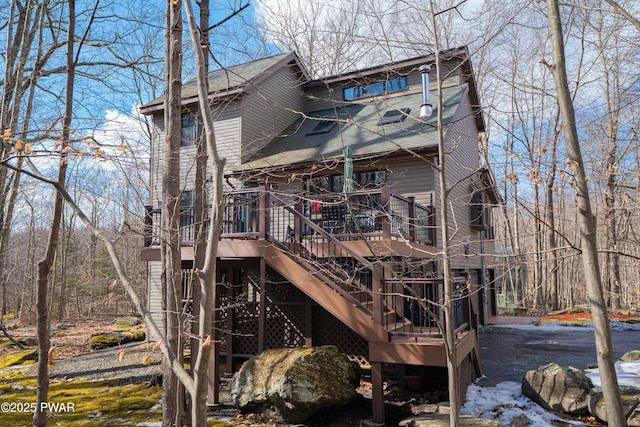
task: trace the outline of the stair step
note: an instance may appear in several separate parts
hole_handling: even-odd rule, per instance
[[[404,332],[409,330],[411,325],[411,323],[407,318],[403,320],[392,323],[387,326],[387,330],[390,332]]]
[[[366,291],[358,290],[351,290],[353,291],[349,291],[349,295],[353,296],[356,300],[363,302],[369,300],[370,297]]]

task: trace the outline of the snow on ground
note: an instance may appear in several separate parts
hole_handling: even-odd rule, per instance
[[[630,362],[617,361],[615,366],[619,385],[634,386],[632,387],[640,388],[640,362],[636,361]],[[595,387],[600,387],[601,383],[598,369],[587,369],[585,371]]]
[[[573,328],[579,328],[587,330],[593,330],[593,322],[578,322],[556,321],[549,321],[547,322],[524,325],[495,325],[492,327],[504,327],[513,329],[534,330],[567,330]],[[612,330],[627,331],[640,331],[640,323],[629,323],[616,320],[610,320],[610,326]]]
[[[503,382],[494,387],[484,387],[472,385],[468,388],[466,401],[461,410],[462,415],[469,415],[478,418],[488,419],[497,421],[506,426],[510,425],[512,420],[524,414],[531,421],[530,425],[539,427],[548,426],[553,427],[552,420],[560,420],[561,418],[545,411],[539,406],[521,393],[521,384],[514,382]],[[584,424],[574,422],[575,425],[581,426]]]
[[[466,401],[461,409],[461,414],[481,418],[495,420],[507,426],[516,418],[523,414],[532,421],[531,425],[542,427],[553,427],[551,421],[562,419],[547,412],[521,393],[521,384],[514,382],[503,382],[494,387],[483,387],[476,385],[472,385],[468,388]],[[640,362],[616,362],[616,368],[619,384],[640,387]],[[504,327],[523,329],[561,329],[568,330],[572,327],[594,328],[591,322],[575,324],[554,321],[543,323],[539,325],[512,325]],[[611,320],[611,328],[618,330],[640,330],[640,324],[632,324]],[[600,386],[599,369],[590,369],[585,371],[596,387]],[[584,426],[583,423],[565,420],[577,426]]]
[[[513,419],[523,414],[532,421],[531,425],[543,427],[553,427],[552,420],[562,419],[549,413],[521,393],[521,384],[514,382],[503,382],[494,387],[483,387],[476,385],[472,385],[468,388],[466,401],[461,410],[461,414],[481,418],[495,420],[506,426],[510,424]],[[640,362],[616,362],[616,368],[619,384],[640,387]],[[596,387],[601,386],[598,369],[591,369],[586,371],[588,376]],[[583,423],[564,420],[578,426],[583,426]]]

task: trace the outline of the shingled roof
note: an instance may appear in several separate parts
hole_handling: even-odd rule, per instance
[[[210,72],[208,76],[208,81],[210,98],[235,94],[243,92],[247,88],[258,83],[268,76],[283,65],[293,62],[298,63],[298,57],[294,52],[290,52],[249,62],[235,66],[220,69]],[[197,102],[197,88],[195,80],[191,80],[184,83],[182,87],[182,104],[185,105]],[[147,103],[141,107],[142,114],[148,114],[154,111],[162,110],[164,106],[164,95]],[[304,72],[301,67],[301,72]]]
[[[406,150],[415,151],[437,146],[437,114],[436,110],[426,122],[419,118],[420,105],[422,101],[422,93],[413,93],[401,96],[385,98],[372,98],[367,102],[342,106],[327,110],[311,113],[299,119],[283,132],[282,136],[274,138],[270,143],[260,150],[248,161],[238,167],[235,172],[244,172],[252,170],[296,166],[334,159],[342,159],[344,147],[350,146],[354,158],[391,153]],[[464,84],[443,89],[443,98],[445,107],[443,111],[443,125],[448,125],[452,120],[468,89],[468,85]],[[380,120],[388,110],[398,112],[405,107],[410,109],[404,120],[397,123],[379,125]],[[318,123],[327,121],[338,122],[328,133],[313,134],[312,130]]]

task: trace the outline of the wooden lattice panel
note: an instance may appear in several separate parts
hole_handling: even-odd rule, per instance
[[[314,306],[313,313],[313,341],[315,346],[326,345],[334,345],[351,359],[357,362],[363,367],[369,367],[368,354],[368,344],[366,340],[353,331],[324,309],[318,306]]]
[[[234,310],[234,327],[232,332],[234,335],[234,354],[247,355],[253,355],[258,354],[258,340],[259,318],[259,307],[257,303],[247,304],[239,304]]]
[[[289,347],[303,347],[305,343],[304,329],[305,325],[305,311],[303,305],[297,305],[269,304],[267,307],[267,318],[265,344],[266,349]]]
[[[228,299],[227,295],[220,295],[220,307],[218,311],[218,322],[213,324],[213,328],[219,328],[219,354],[226,354],[227,344],[227,334],[232,331],[226,331],[227,324],[228,304]]]

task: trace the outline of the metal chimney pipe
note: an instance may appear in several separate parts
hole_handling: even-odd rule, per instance
[[[432,114],[432,106],[429,102],[429,73],[431,68],[430,65],[422,65],[419,69],[422,79],[422,90],[423,100],[422,104],[420,108],[420,117],[424,119],[428,119]]]

